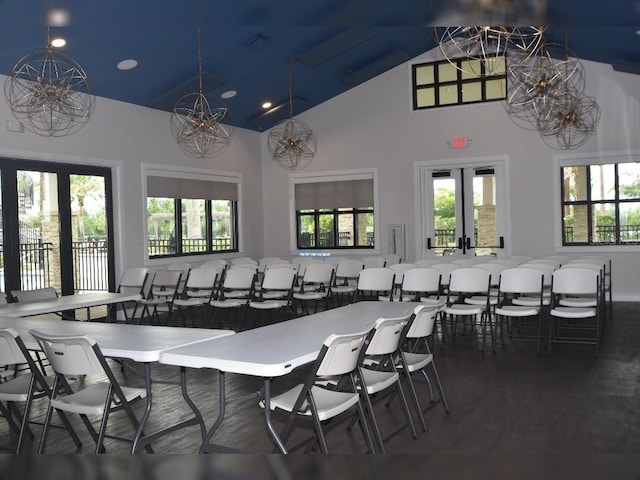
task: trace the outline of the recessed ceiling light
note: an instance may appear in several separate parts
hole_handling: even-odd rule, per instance
[[[117,64],[117,68],[121,70],[129,70],[135,68],[138,64],[137,60],[133,59],[126,59],[121,61]]]
[[[271,107],[272,106],[272,102],[267,101],[262,104],[262,108],[265,109],[267,109]]]
[[[58,48],[62,47],[66,45],[66,40],[63,38],[53,38],[55,39],[51,40],[51,45],[54,47]]]
[[[232,98],[236,96],[237,95],[237,91],[233,90],[230,90],[226,91],[221,94],[221,98],[226,99]]]

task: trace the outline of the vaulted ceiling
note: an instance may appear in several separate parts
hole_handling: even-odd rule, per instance
[[[47,25],[51,25],[51,37],[64,37],[68,43],[61,49],[84,68],[97,96],[169,111],[184,94],[198,92],[198,26],[202,32],[203,89],[208,98],[225,102],[230,110],[234,125],[257,131],[265,130],[289,114],[288,102],[289,90],[286,60],[293,60],[293,114],[298,114],[435,47],[432,25],[549,25],[545,41],[564,43],[567,37],[569,47],[579,58],[612,64],[615,69],[640,74],[640,0],[451,0],[447,1],[425,0],[241,0],[236,2],[204,0],[126,0],[90,1],[56,0],[0,0],[0,74],[8,75],[21,56],[47,45]],[[129,70],[117,69],[118,62],[130,59],[137,60],[137,66]],[[53,9],[67,12],[62,18],[52,18],[49,14]],[[235,96],[221,101],[221,94],[236,91]],[[261,108],[265,101],[273,102],[270,110]]]

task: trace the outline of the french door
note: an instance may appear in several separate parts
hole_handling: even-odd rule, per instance
[[[14,290],[53,287],[62,295],[78,293],[85,291],[108,291],[114,288],[114,267],[112,233],[113,232],[110,170],[105,168],[8,159],[0,159],[0,174],[2,193],[2,281],[0,286],[5,293]]]
[[[422,226],[422,258],[450,255],[479,256],[502,256],[505,249],[505,224],[506,212],[504,198],[504,168],[502,162],[471,164],[455,166],[448,165],[422,166],[421,171]]]

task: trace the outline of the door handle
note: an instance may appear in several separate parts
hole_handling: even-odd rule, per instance
[[[426,247],[428,250],[433,249],[432,243],[432,239],[430,238],[431,237],[427,238],[427,245]]]
[[[467,250],[469,250],[475,247],[471,247],[471,241],[470,237],[466,237],[466,245],[465,245]]]
[[[499,248],[504,249],[505,247],[505,241],[503,236],[502,236],[500,237],[499,238]]]
[[[463,241],[462,237],[458,237],[458,249],[461,250],[463,249]]]

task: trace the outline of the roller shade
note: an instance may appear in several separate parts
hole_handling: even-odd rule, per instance
[[[355,180],[334,181],[310,183],[300,183],[295,185],[295,192],[296,210],[317,209],[352,208],[356,208],[373,207],[374,202],[373,185],[373,179],[359,179]]]
[[[147,177],[147,197],[173,198],[188,199],[223,200],[238,201],[238,190],[237,183],[165,177],[153,176]]]

